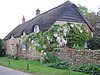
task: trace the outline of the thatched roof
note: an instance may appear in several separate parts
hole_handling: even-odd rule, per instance
[[[39,25],[40,30],[43,31],[47,30],[57,21],[61,21],[72,22],[83,23],[87,24],[91,31],[93,30],[92,27],[92,26],[83,15],[80,11],[78,7],[74,4],[69,1],[66,2],[52,9],[47,11],[47,12],[41,14],[28,21],[24,23],[19,25],[7,35],[4,39],[6,40],[10,38],[12,34],[14,37],[20,37],[21,36],[23,31],[25,31],[26,34],[30,33],[34,31],[34,27],[35,25]]]

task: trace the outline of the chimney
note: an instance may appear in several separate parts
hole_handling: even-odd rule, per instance
[[[25,23],[25,19],[23,14],[22,23],[22,24]]]
[[[40,15],[40,10],[38,8],[36,11],[36,16]]]

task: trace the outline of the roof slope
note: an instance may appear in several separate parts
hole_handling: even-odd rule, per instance
[[[82,23],[86,23],[92,32],[92,26],[83,15],[80,11],[78,7],[74,4],[69,1],[68,1],[64,3],[46,12],[37,16],[30,20],[22,24],[21,24],[18,26],[13,30],[4,38],[5,40],[10,38],[12,34],[14,37],[18,37],[21,36],[23,31],[25,31],[26,34],[33,32],[33,29],[35,25],[39,25],[41,31],[48,30],[55,22],[56,21],[60,21],[73,22]]]

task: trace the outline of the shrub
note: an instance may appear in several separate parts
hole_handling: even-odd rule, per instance
[[[96,49],[100,49],[100,37],[94,37],[90,38],[87,42],[88,49],[89,48],[93,50]]]
[[[0,39],[0,57],[5,55],[5,49],[3,49],[3,41],[4,40]]]
[[[84,43],[88,40],[89,36],[88,32],[84,29],[86,28],[79,25],[81,24],[70,24],[74,26],[70,27],[71,28],[67,36],[68,38],[68,46],[71,48],[76,48],[76,47],[72,47],[76,45],[77,47],[78,48],[82,47],[83,48],[84,47]]]
[[[0,39],[0,50],[3,46],[3,41],[4,40]]]
[[[64,61],[59,61],[61,62],[51,63],[47,64],[48,67],[52,67],[53,68],[65,70],[69,68],[69,64],[68,63]]]
[[[0,51],[0,57],[4,56],[5,54],[6,56],[5,50],[1,48]]]
[[[98,64],[82,64],[80,65],[79,65],[72,67],[72,70],[79,72],[81,72],[94,75],[100,75],[100,71],[99,68],[100,70],[100,65]]]
[[[54,51],[52,52],[48,52],[45,58],[44,64],[45,63],[48,67],[57,68],[55,69],[60,69],[64,70],[68,68],[69,66],[69,64],[67,62],[63,61],[55,56],[55,52]]]
[[[48,63],[55,63],[61,61],[60,59],[55,56],[55,52],[53,50],[52,52],[48,52],[45,57],[45,61],[43,62]]]

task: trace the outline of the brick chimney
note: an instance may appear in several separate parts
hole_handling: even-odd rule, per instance
[[[40,15],[40,10],[38,8],[36,11],[36,16]]]
[[[23,14],[22,23],[22,24],[25,23],[25,19]]]

